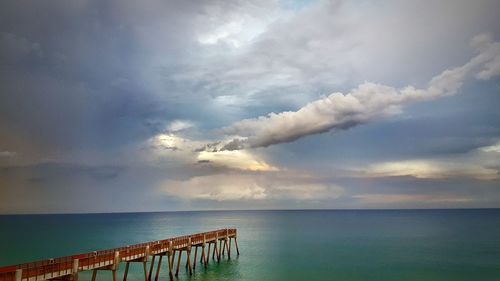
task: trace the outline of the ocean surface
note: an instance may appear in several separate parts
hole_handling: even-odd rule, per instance
[[[231,260],[224,259],[219,264],[212,262],[206,270],[198,265],[193,276],[189,277],[182,266],[178,280],[281,280],[396,281],[464,280],[471,281],[500,281],[500,209],[482,209],[478,210],[341,210],[287,211],[227,211],[61,215],[40,215],[0,216],[0,266],[121,246],[221,228],[234,227],[238,228],[238,243],[241,253],[237,258],[233,247]],[[142,269],[140,264],[131,264],[128,281],[142,280]],[[96,280],[111,280],[110,272],[99,272]],[[163,262],[160,280],[169,280]],[[90,273],[80,273],[80,280],[90,280]],[[121,281],[124,267],[122,263],[118,277]]]

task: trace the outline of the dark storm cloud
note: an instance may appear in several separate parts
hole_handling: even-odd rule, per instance
[[[140,122],[131,122],[127,124],[130,133],[124,138],[121,134],[126,121],[124,115],[129,115],[135,118],[153,114],[148,106],[134,101],[141,93],[141,88],[136,85],[136,81],[130,81],[129,86],[134,92],[123,92],[123,88],[113,87],[113,82],[120,78],[133,77],[134,43],[129,32],[119,30],[118,26],[113,25],[109,8],[88,3],[50,2],[8,2],[2,2],[1,35],[2,44],[1,55],[1,109],[2,135],[13,134],[29,141],[31,145],[41,150],[62,149],[83,146],[94,146],[100,142],[119,143],[133,137],[142,129]],[[20,150],[24,149],[11,143],[1,143],[5,146],[12,146]],[[19,18],[30,18],[20,23]],[[143,99],[151,99],[145,95]]]
[[[166,102],[175,92],[157,92],[144,77],[155,70],[151,63],[160,58],[164,63],[173,64],[186,52],[186,46],[193,44],[191,21],[203,10],[203,5],[183,1],[151,2],[143,5],[134,1],[81,2],[55,1],[42,2],[30,1],[3,1],[1,5],[0,33],[0,133],[5,137],[0,140],[0,147],[17,151],[21,154],[31,154],[33,149],[41,151],[62,150],[96,149],[104,153],[108,147],[118,148],[124,144],[137,143],[162,130],[168,120],[173,119],[183,109]],[[26,141],[25,146],[17,143],[18,138]]]

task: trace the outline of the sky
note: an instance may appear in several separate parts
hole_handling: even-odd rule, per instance
[[[491,0],[465,1],[448,0],[438,1],[396,0],[374,1],[255,0],[215,1],[42,1],[8,0],[0,2],[0,214],[31,213],[118,212],[235,209],[495,208],[500,206],[500,2]]]

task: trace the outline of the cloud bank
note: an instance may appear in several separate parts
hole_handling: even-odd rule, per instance
[[[278,199],[285,200],[331,200],[339,197],[345,192],[342,187],[313,178],[308,175],[293,173],[232,173],[228,174],[220,174],[194,177],[183,181],[175,181],[169,180],[160,184],[160,193],[186,200],[236,201],[241,200],[253,201],[274,200]]]

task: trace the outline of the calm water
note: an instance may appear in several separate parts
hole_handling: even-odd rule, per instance
[[[238,241],[241,252],[240,257],[209,264],[208,271],[198,267],[193,277],[188,277],[183,267],[178,280],[360,280],[364,281],[381,280],[387,281],[424,280],[465,280],[469,281],[500,280],[500,209],[494,210],[361,211],[259,211],[191,212],[69,215],[0,216],[0,265],[12,264],[160,239],[172,236],[228,227],[238,227]],[[140,264],[132,264],[129,280],[141,280]],[[100,272],[97,280],[110,280],[110,272]],[[90,280],[90,274],[80,274],[80,280]],[[160,280],[168,280],[164,270]]]

